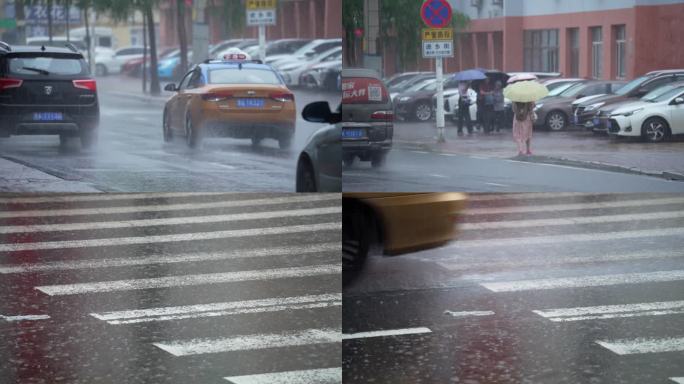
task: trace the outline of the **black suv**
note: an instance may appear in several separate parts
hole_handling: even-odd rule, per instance
[[[12,46],[0,41],[0,137],[8,137],[12,135],[60,135],[60,144],[64,145],[72,138],[80,138],[82,148],[89,148],[96,142],[99,119],[99,108],[96,83],[90,74],[88,66],[82,54],[72,45],[68,44],[63,48],[56,47]]]

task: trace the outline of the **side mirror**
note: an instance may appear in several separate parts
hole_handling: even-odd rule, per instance
[[[314,102],[306,105],[302,112],[302,116],[304,120],[311,122],[318,123],[334,123],[333,113],[331,111],[328,102],[324,101],[320,101],[318,102]]]
[[[178,89],[174,83],[168,83],[164,88],[165,91],[173,92],[177,92],[178,90]]]

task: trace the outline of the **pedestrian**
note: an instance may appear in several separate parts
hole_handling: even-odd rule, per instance
[[[514,115],[512,130],[513,136],[518,148],[518,155],[532,155],[530,147],[533,128],[533,124],[535,119],[535,114],[533,110],[535,105],[535,102],[513,102],[512,106]]]
[[[501,127],[503,126],[504,118],[504,103],[503,86],[501,81],[496,81],[493,93],[494,103],[493,107],[494,113],[494,125],[496,132],[500,132]]]
[[[486,78],[480,86],[479,93],[482,108],[481,115],[483,126],[484,133],[487,134],[491,132],[492,128],[492,123],[494,108],[494,102],[493,87],[490,78]]]
[[[472,123],[470,115],[470,105],[477,99],[477,95],[473,89],[470,86],[469,82],[461,81],[458,85],[458,108],[457,123],[458,135],[463,135],[463,122],[465,121],[467,128],[468,134],[472,134]]]

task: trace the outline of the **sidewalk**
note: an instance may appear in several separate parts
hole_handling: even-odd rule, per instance
[[[103,94],[132,99],[160,105],[164,105],[168,99],[172,96],[172,93],[163,90],[164,86],[172,81],[160,81],[161,91],[160,95],[156,96],[149,94],[149,78],[147,88],[148,93],[142,93],[142,79],[131,77],[124,75],[113,75],[96,78],[99,92]]]
[[[8,159],[0,157],[0,168],[2,171],[0,175],[0,192],[11,192],[15,193],[34,192],[71,192],[75,193],[96,192],[102,192],[89,184],[75,180],[66,180],[49,174]]]
[[[510,129],[488,135],[478,132],[471,135],[457,136],[457,128],[450,121],[446,122],[446,143],[436,143],[437,134],[435,123],[395,122],[394,131],[394,142],[396,147],[407,149],[421,150],[440,153],[452,153],[488,157],[507,158],[524,161],[549,163],[652,175],[673,179],[684,180],[684,144],[681,140],[657,144],[645,143],[635,140],[613,140],[606,136],[579,129],[575,129],[558,132],[549,132],[541,130],[535,130],[532,142],[532,150],[535,156],[517,157],[517,150]]]

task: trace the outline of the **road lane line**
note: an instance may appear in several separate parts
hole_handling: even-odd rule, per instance
[[[223,378],[233,384],[335,384],[342,383],[342,367],[338,368],[315,369],[261,374],[227,377]]]
[[[0,315],[0,319],[2,319],[9,322],[22,321],[32,321],[50,319],[50,315],[24,315],[10,316]]]
[[[627,284],[635,284],[651,282],[664,282],[684,280],[684,270],[671,270],[652,272],[601,275],[558,278],[496,282],[490,282],[480,283],[480,285],[494,292],[509,292],[566,288],[578,288]]]
[[[476,316],[474,317],[485,316],[493,315],[496,314],[492,311],[461,311],[459,312],[447,310],[443,313],[446,315],[449,315],[453,317],[467,317]]]
[[[581,210],[610,208],[639,207],[672,204],[680,204],[684,203],[684,197],[660,197],[658,198],[620,201],[584,203],[560,204],[551,204],[516,206],[494,207],[471,208],[465,210],[462,214],[470,216],[477,215],[515,213],[525,213],[555,211]]]
[[[220,316],[236,314],[267,312],[274,312],[284,310],[314,308],[322,308],[334,306],[341,306],[342,294],[332,294],[308,295],[303,296],[274,298],[240,301],[200,304],[183,306],[161,307],[142,309],[115,311],[100,313],[90,313],[91,316],[112,324],[125,324],[194,318]]]
[[[123,193],[78,194],[68,195],[45,196],[25,197],[4,197],[0,198],[0,203],[5,204],[19,204],[42,203],[77,202],[98,201],[127,200],[143,200],[167,198],[198,197],[224,195],[230,198],[230,194],[215,192],[167,192],[165,193],[133,193],[129,194]]]
[[[558,199],[566,197],[576,197],[597,196],[601,196],[600,194],[592,193],[562,192],[560,193],[535,192],[537,193],[496,193],[474,194],[468,195],[468,201],[495,201],[518,200],[526,200],[531,199],[535,200],[544,199]]]
[[[684,384],[684,377],[671,377],[670,380],[678,384]]]
[[[177,357],[182,356],[196,355],[236,351],[256,350],[296,346],[330,343],[339,343],[341,339],[341,334],[339,329],[326,328],[322,329],[312,329],[288,332],[277,334],[260,334],[239,336],[235,337],[212,339],[194,339],[183,341],[162,342],[152,343],[155,346]]]
[[[41,263],[27,263],[15,265],[8,264],[0,265],[0,274],[54,271],[63,270],[94,269],[129,266],[136,266],[158,264],[166,264],[211,261],[258,257],[297,255],[334,251],[341,251],[341,243],[332,243],[310,244],[299,246],[292,246],[254,249],[244,249],[232,251],[182,254],[170,255],[158,255],[122,258],[96,259],[60,261]]]
[[[341,223],[337,222],[265,228],[258,228],[209,232],[203,232],[163,235],[131,237],[57,241],[45,242],[0,244],[0,252],[10,252],[19,251],[77,248],[113,246],[192,241],[231,238],[249,236],[259,236],[323,231],[336,230],[341,230]]]
[[[516,238],[498,238],[478,240],[460,240],[444,247],[454,249],[480,247],[528,246],[532,245],[551,244],[573,243],[597,241],[616,240],[678,236],[684,235],[684,227],[675,227],[662,229],[644,230],[621,231],[598,233],[572,234],[568,234],[549,236],[536,236]]]
[[[650,353],[675,352],[684,351],[684,337],[680,337],[678,338],[649,338],[625,339],[608,341],[602,340],[595,341],[596,343],[619,355],[641,354]]]
[[[533,312],[554,322],[565,322],[589,320],[617,318],[624,318],[642,316],[652,316],[684,313],[684,301],[667,301],[663,302],[657,302],[615,305],[595,306],[568,308],[563,308],[540,310],[533,310]]]
[[[424,327],[416,327],[414,328],[409,328],[389,330],[376,331],[364,332],[348,334],[343,334],[342,337],[343,340],[355,339],[364,338],[381,337],[394,336],[405,335],[418,334],[429,333],[433,332],[428,328]]]
[[[109,281],[55,285],[37,286],[36,289],[51,296],[69,295],[108,292],[137,290],[202,285],[249,281],[263,281],[287,278],[298,278],[310,276],[341,275],[341,265],[337,264],[312,265],[311,266],[229,272],[207,274],[179,275],[152,278]]]
[[[671,211],[667,212],[656,212],[636,214],[626,214],[606,215],[582,217],[574,217],[543,219],[521,220],[499,221],[471,223],[465,223],[459,224],[459,229],[466,230],[517,228],[544,226],[557,226],[583,224],[596,224],[643,220],[655,220],[684,218],[684,211]]]
[[[235,200],[212,202],[182,203],[176,204],[154,205],[143,205],[112,207],[88,208],[58,209],[49,209],[0,212],[0,218],[29,217],[45,217],[89,215],[97,215],[131,213],[176,211],[181,210],[194,210],[220,208],[241,207],[272,205],[305,202],[315,202],[340,200],[340,194],[305,194],[301,195],[285,196],[265,198],[245,200]]]
[[[27,225],[11,226],[0,226],[0,234],[44,232],[55,232],[85,230],[110,229],[125,228],[136,228],[153,226],[219,223],[250,220],[279,218],[286,217],[299,217],[320,215],[336,213],[341,213],[343,207],[338,206],[334,207],[327,207],[304,209],[283,210],[263,212],[237,213],[218,215],[196,216],[118,221],[89,222]]]
[[[495,183],[489,182],[485,182],[484,184],[492,186],[503,187],[509,187],[510,185]]]

